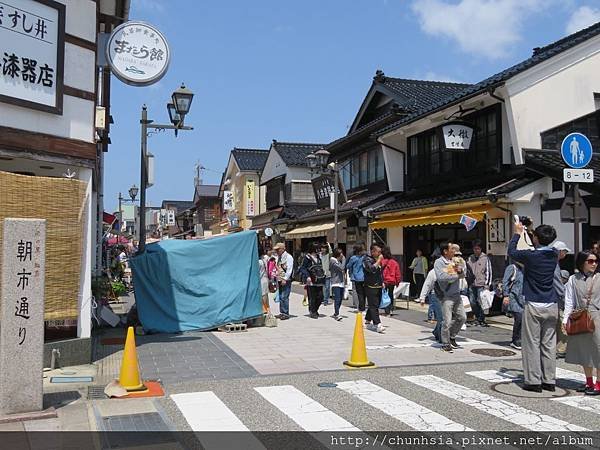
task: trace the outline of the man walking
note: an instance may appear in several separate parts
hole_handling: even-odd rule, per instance
[[[515,234],[508,245],[508,255],[516,261],[521,262],[524,266],[523,296],[525,303],[522,322],[522,359],[524,374],[524,390],[535,392],[550,391],[555,391],[556,353],[556,326],[558,319],[558,297],[554,283],[555,272],[558,260],[557,251],[549,245],[556,239],[556,231],[551,225],[541,225],[536,228],[533,235],[534,250],[517,250],[517,244],[524,229],[522,223],[518,222],[515,226]]]
[[[458,333],[466,321],[466,316],[460,293],[460,284],[459,280],[465,277],[466,267],[453,261],[455,254],[455,248],[450,242],[445,242],[440,245],[441,256],[434,262],[434,268],[436,280],[435,285],[436,294],[442,305],[443,324],[441,332],[442,344],[442,351],[452,353],[454,349],[462,348],[457,343],[455,339]]]
[[[365,257],[363,244],[354,245],[353,254],[349,259],[346,266],[349,273],[352,284],[353,304],[356,310],[361,312],[365,311],[366,299],[364,287],[364,277],[363,262]]]
[[[325,280],[323,288],[323,306],[328,306],[331,295],[331,273],[330,269],[331,249],[329,243],[322,244],[320,256],[322,263],[323,270],[325,274]]]
[[[279,299],[279,305],[280,313],[278,317],[281,320],[285,320],[289,319],[289,298],[291,290],[293,269],[293,258],[286,250],[284,243],[277,243],[274,247],[274,249],[277,253],[278,257],[277,261],[278,277]]]
[[[469,298],[471,306],[477,322],[474,324],[484,327],[489,327],[485,319],[485,314],[480,301],[480,297],[481,293],[484,289],[488,289],[492,282],[492,272],[491,263],[486,254],[482,252],[482,241],[478,239],[473,241],[472,245],[474,253],[468,258],[467,265],[467,280],[469,284]]]
[[[365,276],[364,282],[368,308],[365,318],[367,328],[377,331],[379,333],[384,333],[385,329],[380,320],[379,310],[379,306],[381,302],[383,284],[382,267],[383,260],[382,249],[379,245],[375,244],[370,246],[371,254],[365,257],[363,263],[364,274]]]

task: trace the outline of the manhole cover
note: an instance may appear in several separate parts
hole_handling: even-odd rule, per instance
[[[503,357],[512,356],[516,355],[516,352],[508,350],[500,349],[492,349],[484,348],[482,349],[475,349],[471,350],[472,353],[486,356],[495,357]]]
[[[336,383],[326,382],[320,382],[322,383],[318,383],[319,388],[320,387],[327,388],[333,388],[337,387],[337,385]]]
[[[545,390],[540,393],[522,390],[523,380],[521,379],[511,382],[499,383],[492,386],[492,390],[501,393],[517,397],[532,398],[556,398],[568,395],[569,392],[557,386],[554,392],[545,391]]]
[[[106,399],[107,397],[104,392],[105,387],[103,386],[88,386],[88,391],[87,396],[88,400],[101,399]]]

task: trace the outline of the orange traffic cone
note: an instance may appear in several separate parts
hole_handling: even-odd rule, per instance
[[[147,390],[147,388],[141,381],[135,341],[134,331],[134,327],[128,327],[124,351],[119,378],[119,384],[129,392],[138,392]]]
[[[344,361],[344,365],[353,368],[375,367],[374,363],[368,360],[364,335],[363,328],[363,319],[362,312],[357,312],[350,359],[348,361]]]

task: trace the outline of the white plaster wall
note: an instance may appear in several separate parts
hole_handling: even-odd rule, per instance
[[[91,287],[92,265],[92,257],[93,253],[92,242],[95,233],[92,203],[91,199],[96,195],[92,190],[92,170],[79,168],[78,178],[87,183],[84,213],[82,217],[84,234],[83,241],[82,266],[80,280],[80,287],[78,303],[79,311],[77,331],[79,338],[86,338],[91,336],[91,314],[92,296]]]
[[[64,85],[84,90],[88,92],[94,92],[95,70],[95,52],[66,42],[65,49],[65,68]]]
[[[399,151],[383,146],[383,154],[386,173],[388,181],[388,189],[392,192],[402,192],[404,189],[404,162],[405,154]]]
[[[570,50],[559,55],[512,78],[506,84],[515,124],[518,149],[527,148],[540,148],[541,143],[540,133],[579,117],[595,111],[594,92],[600,92],[600,37],[596,37]]]
[[[96,3],[91,0],[57,0],[57,1],[66,5],[66,33],[73,35],[92,42],[96,42]]]
[[[95,106],[93,102],[69,96],[64,96],[63,111],[63,116],[33,110],[16,106],[0,103],[0,125],[28,131],[38,132],[57,136],[81,140],[92,143],[94,142],[93,138]]]
[[[288,170],[288,178],[286,179],[286,183],[295,180],[310,180],[312,179],[310,171],[308,168],[296,167],[289,167]]]
[[[261,178],[261,183],[263,184],[276,177],[287,173],[287,168],[285,164],[280,156],[275,150],[271,149],[264,167]]]
[[[551,225],[556,229],[557,235],[557,239],[563,241],[572,250],[574,250],[574,224],[570,223],[562,223],[560,220],[560,210],[553,210],[551,211],[544,211],[543,216],[544,223]],[[580,223],[579,227],[580,239],[580,246],[585,247],[590,244],[581,242],[582,232],[582,228]]]

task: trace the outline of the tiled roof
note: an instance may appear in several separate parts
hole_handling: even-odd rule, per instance
[[[447,97],[440,101],[432,103],[388,126],[378,131],[376,135],[381,135],[398,128],[407,123],[411,122],[438,110],[469,97],[479,94],[502,83],[510,78],[575,46],[600,34],[600,22],[576,33],[570,35],[544,47],[535,49],[533,56],[476,84],[470,86]]]
[[[479,180],[471,184],[450,191],[446,190],[440,193],[439,187],[435,190],[427,192],[420,190],[412,194],[399,195],[397,200],[382,206],[373,211],[375,214],[424,207],[441,204],[479,199],[487,197],[488,190],[494,187],[493,193],[497,195],[502,195],[511,192],[535,181],[542,176],[529,173],[524,175],[511,177],[507,176],[491,180],[487,178],[485,181]]]
[[[339,215],[348,215],[344,213],[350,213],[353,209],[365,207],[370,204],[383,199],[393,194],[386,192],[380,192],[378,193],[361,195],[354,198],[350,198],[348,202],[340,206],[338,209]],[[327,208],[323,209],[316,209],[313,207],[312,209],[298,218],[299,222],[306,222],[312,219],[323,217],[333,217],[334,213],[333,210]]]
[[[325,144],[296,143],[286,142],[281,142],[273,140],[272,146],[277,152],[287,166],[308,167],[308,164],[306,160],[306,156],[324,146]]]
[[[196,186],[196,195],[199,197],[218,197],[219,195],[220,186],[218,185],[200,185]]]
[[[293,220],[316,208],[316,205],[288,205],[284,207],[280,217],[272,222],[273,224],[284,223],[288,222],[290,219]]]
[[[245,171],[262,171],[268,156],[268,150],[262,149],[255,149],[237,148],[237,147],[232,150],[232,154],[240,170]]]
[[[177,212],[180,212],[191,208],[195,206],[193,201],[189,201],[167,200],[163,200],[162,204],[162,208],[165,208],[167,204],[170,207],[174,207]]]
[[[394,98],[395,102],[401,110],[409,112],[415,112],[439,103],[449,97],[457,94],[472,86],[470,84],[433,81],[403,79],[388,77],[382,74],[378,78],[376,75],[375,81],[379,79],[381,84],[396,94]]]
[[[523,149],[524,153],[525,161],[526,166],[532,170],[542,174],[563,181],[563,169],[567,167],[563,160],[560,152],[553,150]],[[600,158],[596,154],[586,168],[594,170],[594,183],[581,183],[580,187],[588,192],[600,193]]]

